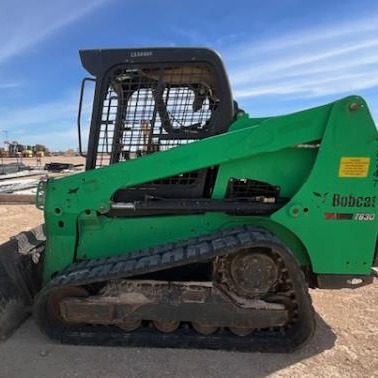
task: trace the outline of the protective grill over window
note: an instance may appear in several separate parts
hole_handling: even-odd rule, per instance
[[[114,68],[105,78],[106,96],[103,100],[103,106],[96,166],[97,167],[135,158],[159,151],[163,151],[182,144],[186,144],[211,135],[211,126],[214,121],[214,116],[220,104],[217,92],[216,82],[209,67],[197,63],[181,66],[169,65],[163,66],[133,67],[127,66]]]

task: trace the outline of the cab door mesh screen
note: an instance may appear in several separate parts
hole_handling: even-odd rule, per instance
[[[152,68],[141,68],[128,66],[115,68],[107,76],[105,82],[106,94],[103,100],[102,111],[96,162],[96,167],[136,158],[159,151],[163,151],[179,145],[189,143],[207,136],[212,120],[212,116],[219,105],[216,86],[210,70],[206,66],[188,65],[178,67],[168,65],[164,67]]]

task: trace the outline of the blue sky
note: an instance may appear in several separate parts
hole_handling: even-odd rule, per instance
[[[80,63],[78,50],[84,48],[159,46],[204,46],[214,48],[221,54],[229,74],[235,99],[252,116],[277,115],[323,104],[351,94],[360,94],[367,100],[376,123],[378,125],[378,0],[313,1],[299,0],[202,1],[92,0],[2,0],[0,18],[0,140],[4,141],[7,129],[8,139],[27,144],[43,143],[55,150],[77,146],[76,119],[80,81],[86,74]]]

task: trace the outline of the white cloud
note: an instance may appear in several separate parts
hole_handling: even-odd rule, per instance
[[[10,128],[6,125],[10,125],[15,128],[29,126],[31,127],[40,125],[42,123],[46,124],[50,123],[52,128],[57,121],[71,119],[71,115],[74,110],[76,115],[77,106],[77,102],[73,102],[71,98],[62,100],[58,100],[54,102],[40,104],[33,106],[18,108],[10,107],[4,108],[0,108],[0,124],[2,128]]]
[[[21,53],[24,53],[26,49],[31,47],[49,37],[58,30],[63,28],[73,22],[78,20],[101,5],[108,0],[83,0],[79,1],[69,0],[57,0],[53,1],[45,0],[33,0],[29,1],[19,0],[4,0],[1,6],[3,10],[0,14],[0,23],[1,27],[0,34],[0,63],[1,63]]]
[[[62,150],[66,150],[69,148],[78,148],[78,138],[77,129],[72,126],[66,130],[62,131],[53,131],[48,133],[44,133],[28,134],[21,136],[21,138],[15,140],[19,140],[21,144],[31,145],[42,144],[48,147],[51,151]]]
[[[3,82],[5,83],[0,83],[0,90],[4,89],[8,89],[15,88],[21,85],[19,82]]]
[[[0,14],[0,65],[20,54],[24,54],[59,31],[82,18],[109,0],[57,0],[53,1],[47,0],[3,0],[1,5],[3,10]],[[66,148],[78,145],[76,126],[76,121],[78,98],[77,92],[53,101],[40,103],[32,106],[20,105],[18,100],[13,106],[2,107],[0,103],[0,130],[7,130],[8,138],[24,144],[33,144],[38,143],[45,144],[53,149],[61,147]],[[2,81],[0,85],[0,90],[12,89],[22,84],[16,81]],[[85,109],[84,117],[89,118],[88,109]]]
[[[276,84],[267,84],[254,87],[250,89],[236,89],[234,93],[236,98],[241,98],[264,95],[284,95],[291,94],[291,98],[300,97],[315,97],[346,92],[350,91],[352,93],[357,90],[365,89],[374,87],[378,85],[378,68],[373,71],[368,72],[372,75],[366,73],[354,74],[341,74],[326,78],[320,79],[303,79],[299,81],[281,81]]]
[[[357,40],[365,38],[374,35],[378,32],[378,19],[377,15],[373,15],[367,18],[350,20],[352,21],[335,22],[330,25],[325,25],[319,24],[315,27],[303,28],[282,35],[273,39],[264,39],[252,42],[248,41],[238,44],[235,48],[236,54],[232,54],[233,59],[237,60],[243,57],[255,57],[256,53],[260,53],[304,47],[315,44],[322,44],[326,45],[330,43],[346,44],[350,44]]]
[[[342,55],[345,62],[350,57],[354,57],[362,51],[364,52],[369,51],[376,59],[376,53],[373,49],[378,46],[378,36],[366,41],[359,43],[355,43],[350,46],[343,47],[339,47],[332,44],[322,48],[320,52],[310,52],[306,47],[305,51],[299,50],[290,50],[286,51],[287,56],[273,61],[270,63],[262,64],[252,67],[250,65],[246,68],[239,68],[233,75],[233,83],[238,84],[245,81],[246,77],[257,77],[261,78],[261,74],[267,77],[274,73],[281,72],[295,74],[297,67],[318,69],[320,64],[323,67],[331,68],[335,63],[334,59]],[[373,58],[374,63],[378,61]],[[307,73],[311,73],[310,69]]]
[[[321,25],[316,29],[297,31],[272,39],[244,42],[223,53],[227,60],[230,77],[236,99],[246,99],[256,97],[283,95],[289,99],[318,98],[325,96],[341,96],[363,92],[367,90],[378,92],[378,16],[371,17],[325,27]]]
[[[70,94],[54,101],[26,107],[0,107],[0,130],[7,130],[8,139],[12,141],[15,140],[23,144],[33,145],[37,143],[44,144],[53,149],[73,147],[78,145],[77,126],[78,94]],[[83,143],[86,147],[87,140],[88,128],[90,120],[90,110],[91,95],[90,90],[86,96],[88,101],[83,108],[82,116],[83,130]]]

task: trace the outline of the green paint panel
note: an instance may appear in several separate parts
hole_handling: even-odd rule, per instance
[[[237,160],[227,163],[221,165],[216,185],[214,189],[213,198],[224,198],[228,183],[229,178],[246,179],[252,179],[268,183],[279,186],[282,189],[280,195],[284,197],[292,197],[296,192],[307,177],[315,161],[318,149],[314,148],[301,148],[292,147],[269,153],[262,153],[255,156]]]
[[[305,265],[308,261],[308,257],[298,241],[289,231],[271,221],[269,218],[232,216],[221,213],[207,213],[202,215],[129,218],[108,218],[103,216],[97,217],[96,223],[82,217],[79,221],[79,244],[77,250],[77,258],[82,259],[118,255],[131,252],[143,248],[170,243],[176,241],[211,233],[221,229],[225,229],[247,224],[253,224],[267,228],[282,238],[294,250],[299,262]]]
[[[335,104],[328,123],[315,164],[308,179],[287,206],[272,216],[274,220],[284,225],[299,237],[309,251],[314,272],[318,273],[351,274],[369,274],[373,258],[374,249],[377,241],[378,217],[376,198],[377,193],[378,141],[377,133],[366,104],[361,98],[351,98],[339,101]],[[354,177],[340,177],[341,159],[347,157],[352,165],[356,164]],[[367,171],[360,163],[353,163],[353,159],[361,157],[370,161]],[[353,102],[361,103],[361,108],[356,111],[349,111],[349,105]],[[343,204],[336,199],[345,199]],[[358,201],[363,206],[356,206]]]
[[[47,229],[47,241],[44,275],[45,282],[54,274],[77,259],[98,257],[126,253],[142,248],[175,241],[209,233],[221,228],[228,228],[243,224],[257,224],[268,228],[284,241],[302,264],[311,264],[314,272],[343,274],[369,274],[377,238],[378,220],[376,199],[378,154],[377,132],[366,105],[361,98],[352,96],[324,106],[285,116],[257,119],[250,119],[245,115],[231,125],[229,132],[193,143],[125,162],[63,178],[50,179],[47,184],[45,206],[45,217]],[[208,167],[220,165],[213,198],[223,198],[229,178],[247,178],[264,181],[281,187],[281,194],[289,198],[290,202],[269,218],[233,216],[219,213],[198,215],[133,218],[108,218],[104,215],[110,207],[113,194],[119,189],[134,186],[157,179]],[[342,166],[343,170],[358,176],[339,177],[340,163],[343,157],[350,158]],[[362,106],[353,112],[349,108],[350,103],[357,103]],[[355,162],[354,157],[368,159],[368,164]],[[359,206],[362,198],[368,206]],[[320,148],[312,148],[319,143]],[[339,203],[334,198],[344,200]]]

